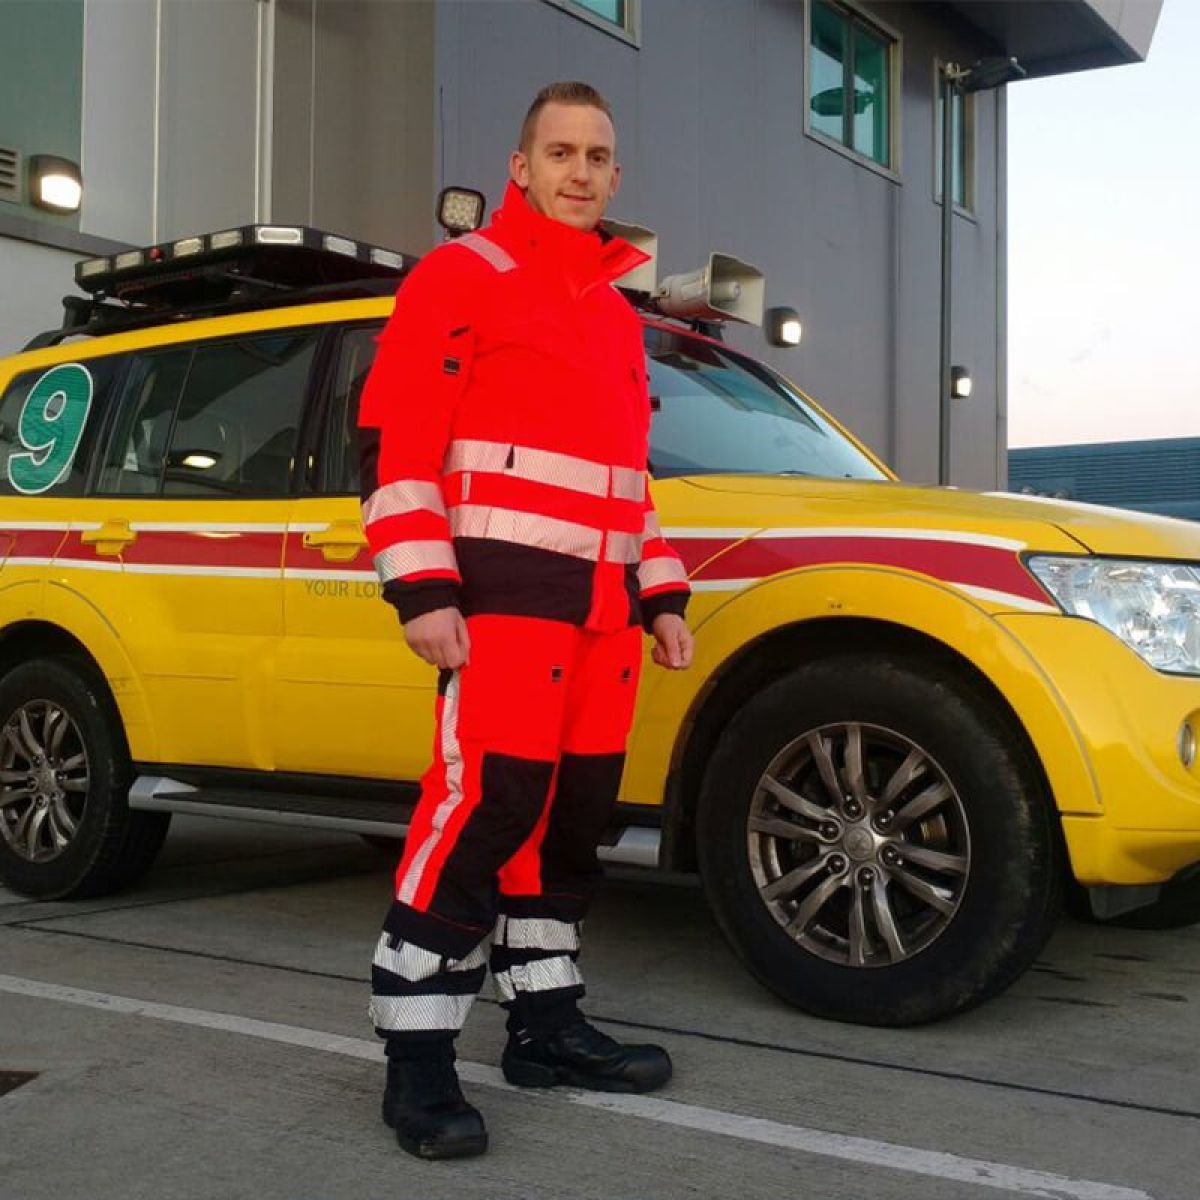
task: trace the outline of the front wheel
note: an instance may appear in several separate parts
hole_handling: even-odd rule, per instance
[[[1002,990],[1031,964],[1054,926],[1059,903],[1053,812],[1043,784],[1009,718],[979,685],[931,659],[879,653],[842,655],[802,666],[749,700],[723,733],[706,773],[698,813],[698,853],[705,889],[724,934],[755,976],[782,998],[815,1015],[859,1024],[901,1026],[930,1021],[967,1009]]]
[[[170,819],[169,814],[133,812],[126,801],[132,771],[119,715],[103,683],[86,664],[65,658],[46,658],[22,663],[0,679],[0,883],[22,894],[41,899],[80,898],[107,894],[131,883],[148,869],[162,844]]]

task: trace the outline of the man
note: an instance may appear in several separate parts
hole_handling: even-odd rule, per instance
[[[383,1113],[405,1150],[428,1159],[479,1154],[487,1147],[483,1118],[461,1096],[452,1045],[484,976],[490,935],[490,968],[508,1016],[503,1072],[512,1084],[645,1092],[667,1082],[671,1060],[659,1046],[623,1046],[586,1023],[576,1004],[585,991],[576,963],[581,923],[600,872],[595,851],[615,803],[639,676],[642,626],[654,635],[653,661],[674,670],[689,666],[693,642],[683,618],[688,592],[684,570],[661,536],[645,480],[650,410],[639,319],[611,282],[647,258],[598,226],[620,180],[611,114],[604,98],[585,83],[563,83],[542,89],[526,116],[503,205],[488,228],[434,249],[403,283],[362,398],[364,522],[386,598],[397,607],[410,648],[440,670],[434,760],[425,777],[373,965],[371,1014],[389,1059]]]

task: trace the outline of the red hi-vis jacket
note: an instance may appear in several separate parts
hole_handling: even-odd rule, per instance
[[[599,632],[611,632],[641,622],[647,629],[660,612],[683,613],[689,591],[680,559],[662,538],[646,482],[650,409],[640,320],[611,282],[647,258],[623,240],[575,229],[537,213],[511,183],[503,205],[485,230],[453,240],[426,255],[401,285],[361,399],[363,518],[385,598],[395,605],[403,622],[437,608],[458,605],[465,614],[496,613],[561,620]]]

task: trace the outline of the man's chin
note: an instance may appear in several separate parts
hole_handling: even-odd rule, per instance
[[[577,210],[561,210],[555,214],[557,220],[563,223],[586,232],[595,229],[600,217],[591,212],[583,213]]]

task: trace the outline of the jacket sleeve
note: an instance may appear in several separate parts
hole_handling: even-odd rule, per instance
[[[638,574],[643,626],[647,632],[651,632],[654,619],[664,613],[673,613],[684,617],[690,592],[685,569],[679,556],[663,537],[649,488],[649,476],[647,472],[643,517],[644,522],[641,561]]]
[[[456,404],[470,368],[471,328],[466,309],[471,289],[449,246],[426,256],[402,283],[390,318],[378,340],[378,350],[362,394],[359,416],[363,524],[385,599],[396,607],[402,623],[431,610],[458,605],[461,582],[441,486],[442,467]]]

